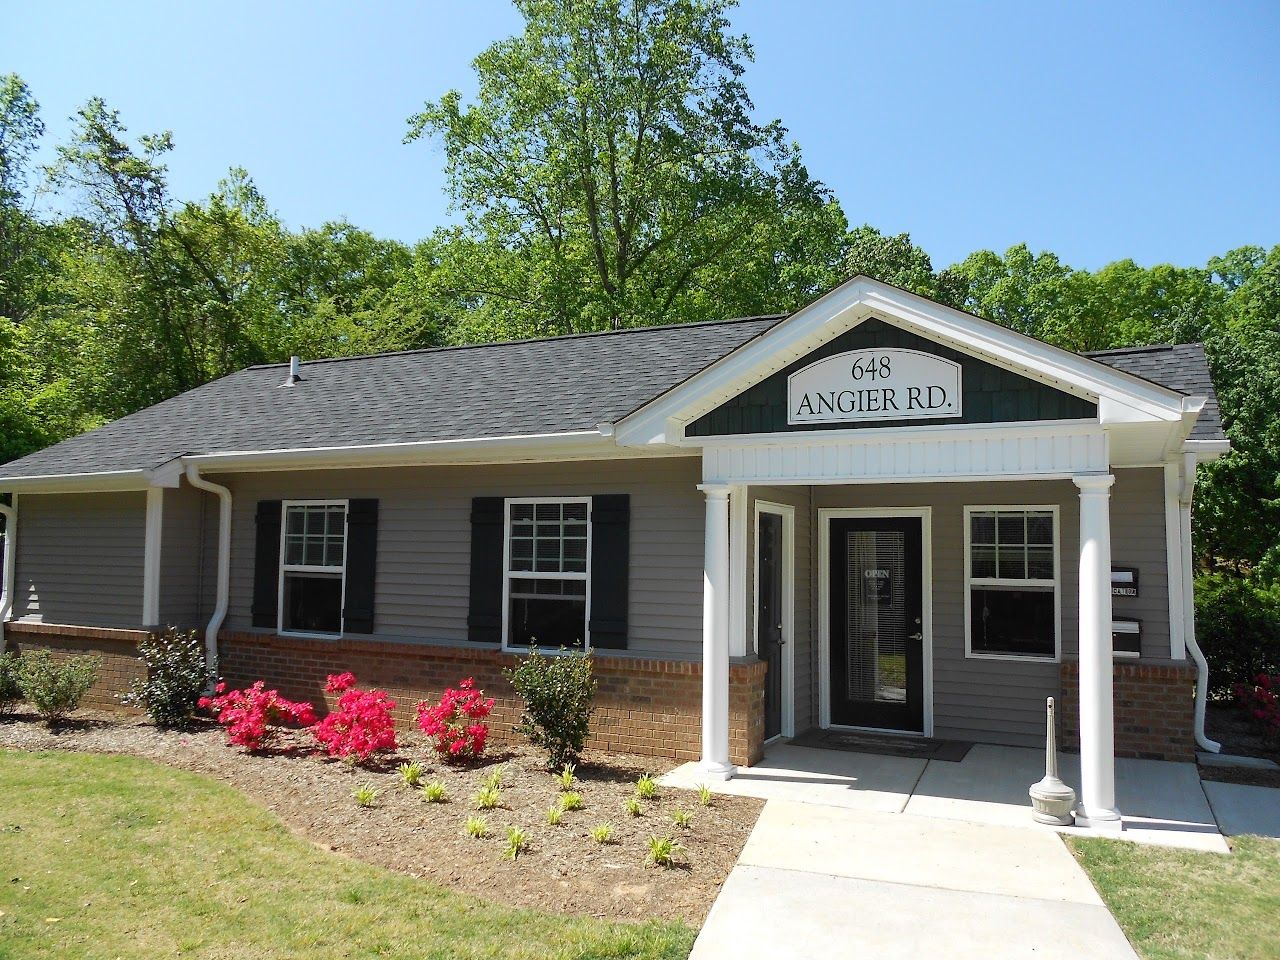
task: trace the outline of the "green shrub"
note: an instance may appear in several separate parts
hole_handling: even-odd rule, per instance
[[[545,656],[532,646],[530,652],[515,668],[503,671],[525,703],[525,709],[516,730],[527,736],[531,743],[547,751],[549,768],[562,770],[566,765],[576,763],[585,745],[596,689],[591,654],[562,648],[557,656]]]
[[[665,836],[651,836],[646,839],[647,855],[645,860],[646,864],[668,868],[676,865],[679,861],[679,855],[686,850],[684,846],[676,842],[673,838]]]
[[[612,838],[614,829],[611,823],[605,822],[594,826],[590,828],[589,833],[592,839],[599,845],[604,845],[610,842]]]
[[[558,804],[549,808],[545,813],[545,817],[546,821],[549,826],[558,826],[562,823],[564,811]]]
[[[581,810],[584,805],[584,801],[580,793],[571,791],[560,794],[559,805],[562,810],[567,811],[574,811]]]
[[[673,824],[682,829],[687,830],[691,828],[693,817],[691,813],[682,809],[677,808],[670,814],[670,818]]]
[[[643,807],[639,798],[633,795],[626,798],[623,805],[624,811],[633,818],[642,816],[643,811]]]
[[[501,792],[499,788],[487,786],[478,791],[473,799],[476,809],[481,810],[489,810],[498,808],[502,804]]]
[[[426,783],[422,786],[421,790],[424,800],[429,803],[443,803],[447,801],[447,792],[446,785],[441,781],[437,780]]]
[[[359,786],[354,790],[352,795],[359,807],[366,808],[370,808],[374,806],[377,800],[379,794],[379,790],[371,784],[367,783]]]
[[[527,833],[518,826],[509,826],[507,832],[507,842],[504,852],[504,857],[513,861],[517,860],[520,853],[527,851],[529,847],[529,839]]]
[[[473,839],[483,839],[487,837],[489,833],[487,822],[483,816],[472,816],[467,819],[464,826],[464,831],[467,836]]]
[[[1211,694],[1228,696],[1234,683],[1250,681],[1260,673],[1280,674],[1280,586],[1275,585],[1268,587],[1249,579],[1218,573],[1197,578],[1195,586],[1196,636],[1209,664]]]
[[[194,714],[198,700],[213,678],[207,666],[203,641],[199,631],[183,632],[171,627],[162,634],[152,633],[138,645],[139,652],[147,667],[146,678],[134,680],[125,701],[143,708],[156,725],[163,728],[184,726]]]
[[[658,795],[658,786],[656,781],[650,774],[643,774],[637,780],[635,786],[635,796],[640,799],[649,800],[656,799]]]
[[[49,725],[55,724],[77,708],[80,701],[97,680],[100,658],[93,656],[71,657],[58,662],[48,650],[40,649],[22,655],[18,670],[18,683],[23,696]]]
[[[411,762],[403,762],[397,766],[397,770],[403,784],[411,789],[418,787],[421,783],[423,774],[423,770],[420,764],[415,761]]]
[[[9,713],[22,698],[19,680],[20,659],[15,652],[0,654],[0,716]]]

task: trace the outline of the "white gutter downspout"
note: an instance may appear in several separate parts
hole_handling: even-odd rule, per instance
[[[1197,459],[1193,452],[1183,455],[1182,485],[1179,498],[1180,534],[1182,555],[1184,640],[1187,651],[1197,667],[1197,677],[1193,731],[1197,745],[1206,751],[1218,754],[1221,750],[1221,744],[1208,738],[1205,732],[1205,717],[1208,692],[1209,671],[1207,661],[1196,639],[1193,580],[1191,509],[1196,481]]]
[[[226,617],[229,601],[230,543],[231,535],[232,499],[230,489],[203,479],[196,464],[187,463],[185,474],[187,479],[194,487],[216,494],[220,499],[215,609],[206,629],[206,663],[211,675],[216,678],[218,667],[218,633]]]
[[[3,539],[3,585],[0,589],[0,654],[4,651],[7,643],[4,632],[4,624],[9,618],[12,610],[15,579],[16,542],[17,538],[17,512],[16,507],[0,504],[0,514],[5,520],[5,531]]]

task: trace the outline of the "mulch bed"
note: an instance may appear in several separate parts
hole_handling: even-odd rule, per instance
[[[1267,758],[1280,764],[1280,743],[1265,737],[1239,706],[1233,703],[1208,703],[1206,710],[1205,731],[1209,738],[1222,744],[1222,754]],[[1229,768],[1200,765],[1198,769],[1202,779],[1223,782],[1275,787],[1280,787],[1280,770],[1264,770],[1248,768]]]
[[[140,718],[81,710],[63,727],[50,731],[31,714],[21,711],[0,721],[0,748],[130,754],[211,776],[231,784],[278,815],[291,829],[324,848],[504,904],[613,920],[674,919],[700,926],[759,815],[761,800],[716,795],[709,807],[699,805],[697,794],[663,787],[637,819],[622,809],[640,774],[662,774],[675,764],[651,758],[588,752],[576,770],[585,809],[565,813],[560,826],[548,826],[544,814],[558,799],[560,786],[533,748],[494,745],[484,760],[456,766],[439,762],[420,736],[406,735],[397,754],[360,769],[312,754],[313,741],[303,734],[283,734],[268,752],[250,755],[227,745],[221,728],[206,720],[185,731],[161,731]],[[396,765],[410,759],[424,766],[424,781],[439,780],[446,784],[449,802],[431,804],[402,783]],[[686,848],[680,865],[668,869],[644,866],[649,835],[672,836]],[[478,813],[471,802],[491,768],[503,765],[502,808]],[[522,827],[532,846],[514,862],[502,857],[509,825]],[[486,840],[464,836],[463,825],[471,815],[484,815],[492,832]],[[380,791],[374,808],[360,808],[351,796],[354,788],[369,782]],[[613,840],[602,847],[589,837],[589,828],[606,820],[614,826]],[[677,828],[669,817],[677,808],[693,813],[689,829]]]

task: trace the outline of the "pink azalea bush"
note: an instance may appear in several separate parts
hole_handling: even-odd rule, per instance
[[[228,741],[231,745],[240,746],[251,752],[259,750],[270,743],[279,727],[286,725],[309,726],[315,722],[315,714],[310,703],[290,701],[280,696],[276,690],[267,690],[263,681],[259,680],[244,690],[228,690],[224,682],[217,683],[214,697],[205,696],[198,699],[198,707],[211,711],[226,730]]]
[[[340,694],[336,709],[329,713],[311,728],[311,733],[330,756],[363,762],[376,753],[393,751],[398,748],[391,710],[397,705],[384,690],[363,690],[356,687],[356,678],[351,672],[327,676],[326,692]]]
[[[1271,738],[1280,740],[1280,675],[1270,675],[1261,673],[1256,676],[1251,684],[1237,683],[1233,688],[1233,693],[1237,701],[1255,723]]]
[[[418,704],[417,710],[419,726],[425,734],[432,738],[435,751],[444,756],[457,759],[478,757],[483,754],[488,734],[488,726],[484,721],[493,710],[494,699],[485,699],[482,691],[476,690],[472,677],[461,681],[458,688],[446,689],[439,703],[433,705],[425,701]]]

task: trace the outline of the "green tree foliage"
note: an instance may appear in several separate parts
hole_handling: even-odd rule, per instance
[[[562,333],[794,308],[836,280],[846,222],[827,189],[812,179],[779,121],[757,124],[741,74],[753,54],[747,39],[727,34],[729,0],[516,0],[526,25],[522,34],[493,44],[474,60],[479,87],[474,104],[452,90],[410,119],[409,140],[428,136],[443,146],[450,194],[466,225],[434,237],[429,285],[450,313],[456,339],[490,339],[500,330],[523,334]]]

